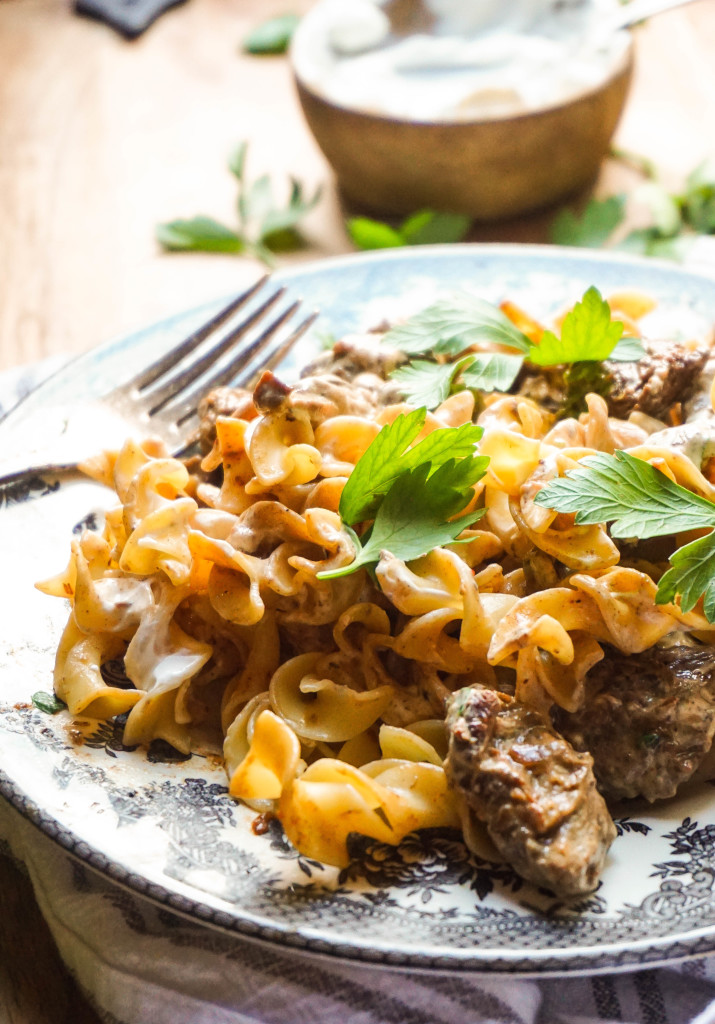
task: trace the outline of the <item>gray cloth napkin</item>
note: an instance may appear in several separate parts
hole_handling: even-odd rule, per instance
[[[74,859],[0,799],[0,847],[26,865],[39,905],[69,970],[107,1024],[413,1024],[591,1024],[620,1021],[629,1024],[710,1024],[715,1021],[715,959],[692,960],[678,969],[648,970],[631,974],[536,981],[388,970],[295,953],[222,933],[182,919],[117,886]]]

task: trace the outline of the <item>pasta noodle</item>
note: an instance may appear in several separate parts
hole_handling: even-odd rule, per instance
[[[163,739],[183,751],[222,751],[232,796],[278,816],[290,840],[306,855],[340,865],[347,863],[347,838],[354,831],[394,844],[415,828],[461,825],[457,806],[445,774],[444,700],[463,685],[506,687],[533,707],[577,711],[584,703],[588,673],[604,656],[604,647],[628,654],[642,652],[676,631],[711,637],[713,629],[698,607],[685,615],[677,604],[655,603],[661,564],[628,561],[604,524],[583,525],[534,501],[541,488],[596,453],[625,450],[695,493],[715,500],[715,484],[681,450],[650,439],[645,418],[617,419],[599,394],[589,394],[581,416],[557,420],[552,412],[525,395],[454,393],[428,414],[415,444],[439,431],[476,421],[484,430],[478,451],[490,459],[485,477],[465,493],[464,510],[486,509],[485,517],[453,542],[406,561],[382,549],[373,571],[322,579],[322,574],[348,567],[355,557],[354,535],[339,515],[340,496],[356,465],[383,428],[411,410],[385,383],[382,399],[369,399],[367,386],[350,401],[351,382],[317,375],[266,404],[259,389],[237,416],[217,418],[213,447],[192,470],[154,444],[128,441],[120,451],[95,459],[87,470],[115,489],[120,505],[107,514],[102,532],[87,532],[73,544],[68,569],[40,586],[46,593],[71,599],[72,612],[57,652],[54,689],[72,714],[106,718],[128,712],[124,740],[131,745]],[[111,687],[102,680],[101,663],[122,656],[131,688]]]

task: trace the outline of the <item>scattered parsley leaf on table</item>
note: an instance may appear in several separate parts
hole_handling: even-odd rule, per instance
[[[663,237],[655,227],[632,230],[615,248],[621,251],[679,262],[685,259],[697,236],[692,233],[683,233],[670,237]]]
[[[368,250],[414,245],[446,243],[452,243],[460,241],[465,237],[471,226],[472,220],[467,215],[428,210],[422,210],[411,215],[396,226],[374,219],[365,217],[349,218],[345,223],[352,241],[359,249]]]
[[[285,53],[290,43],[293,34],[300,20],[300,16],[293,14],[287,14],[271,18],[253,28],[244,39],[242,45],[244,52],[256,55],[276,55]]]
[[[709,234],[715,233],[715,160],[706,160],[691,173],[686,181],[685,192],[679,199],[684,218],[689,225],[698,233]]]
[[[347,221],[348,232],[354,244],[359,248],[365,250],[374,250],[388,248],[396,248],[405,244],[398,231],[387,224],[375,221],[369,218],[357,217]]]
[[[245,243],[236,232],[207,216],[198,216],[185,220],[180,219],[156,226],[157,239],[164,248],[171,251],[203,251],[233,253],[239,253],[245,251]]]
[[[412,215],[402,222],[399,230],[407,245],[439,244],[460,242],[465,237],[469,230],[472,222],[470,217],[466,215],[439,211],[423,210]]]
[[[200,251],[245,254],[257,257],[269,266],[273,265],[273,253],[299,248],[303,241],[298,230],[299,221],[318,203],[321,193],[319,186],[310,198],[305,195],[303,184],[291,177],[291,190],[287,203],[283,205],[276,202],[270,177],[264,174],[249,184],[245,174],[247,143],[242,141],[228,159],[228,167],[237,180],[239,189],[237,201],[238,225],[236,229],[228,227],[210,217],[202,215],[189,219],[181,219],[157,225],[156,236],[163,248],[172,251]]]
[[[576,524],[612,523],[611,536],[618,538],[646,538],[670,535],[689,530],[715,527],[715,504],[675,483],[648,463],[620,450],[611,455],[601,453],[586,458],[566,476],[548,483],[535,497],[536,504],[561,512],[575,513]],[[655,601],[661,604],[672,602],[680,595],[682,611],[689,612],[704,595],[704,612],[709,621],[715,621],[715,530],[677,549],[670,558],[671,567],[660,580]]]
[[[553,221],[550,233],[552,242],[556,245],[599,248],[604,244],[622,222],[625,216],[626,195],[616,195],[603,200],[591,199],[588,203],[580,217],[568,209],[562,210]]]
[[[634,198],[649,210],[653,227],[662,238],[672,237],[682,229],[683,223],[679,202],[676,196],[670,194],[660,182],[653,180],[649,180],[637,187],[634,192]]]
[[[648,213],[650,222],[633,230],[613,247],[618,250],[674,261],[684,261],[697,236],[715,234],[715,160],[708,159],[696,168],[687,178],[680,192],[670,192],[658,179],[658,172],[651,160],[636,154],[614,149],[611,155],[642,174],[646,181],[634,190],[633,197]],[[567,209],[561,211],[551,224],[551,241],[562,245],[599,247],[613,243],[612,235],[625,218],[626,196],[619,195],[603,200],[591,199],[580,217]]]

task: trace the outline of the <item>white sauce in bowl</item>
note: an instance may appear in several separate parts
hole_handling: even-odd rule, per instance
[[[601,15],[613,11],[617,0],[421,0],[429,30],[402,36],[395,32],[389,16],[393,0],[321,0],[303,19],[293,39],[292,58],[297,76],[308,88],[340,107],[413,121],[464,121],[511,116],[562,103],[598,87],[622,65],[630,43],[625,30],[607,37],[595,30]]]

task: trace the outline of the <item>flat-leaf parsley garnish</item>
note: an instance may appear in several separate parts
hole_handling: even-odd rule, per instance
[[[476,453],[476,445],[483,431],[473,424],[435,430],[413,447],[409,447],[423,429],[427,410],[421,407],[406,415],[402,414],[391,424],[383,428],[357,463],[344,488],[338,509],[356,547],[356,559],[347,566],[317,574],[320,579],[334,578],[377,564],[383,549],[405,561],[420,557],[434,548],[454,541],[464,529],[476,522],[485,512],[484,508],[458,516],[470,503],[473,485],[485,474],[489,459]],[[360,537],[349,527],[371,520],[371,524]]]
[[[389,330],[383,338],[383,343],[411,355],[428,353],[435,355],[457,355],[473,344],[487,342],[508,346],[524,353],[528,352],[530,343],[528,339],[496,306],[467,294],[459,294],[451,298],[439,300],[405,322]]]
[[[527,357],[530,362],[540,366],[549,366],[586,361],[600,362],[607,359],[618,358],[618,346],[623,334],[623,323],[612,320],[610,307],[595,287],[591,287],[563,320],[560,337],[548,330],[544,332],[539,343],[530,347]]]
[[[564,513],[575,513],[575,524],[611,523],[610,532],[616,538],[647,538],[670,535],[689,530],[715,527],[715,503],[675,483],[648,463],[621,450],[611,455],[600,453],[586,458],[563,478],[551,481],[535,497],[536,504]],[[671,566],[660,579],[655,602],[662,604],[673,602],[678,596],[684,613],[692,610],[700,598],[704,598],[704,613],[709,622],[715,622],[715,531],[678,548],[670,557]]]
[[[399,475],[427,463],[431,465],[433,472],[449,460],[471,458],[481,471],[481,476],[485,472],[489,461],[487,457],[475,455],[475,446],[482,436],[482,427],[469,423],[456,428],[445,428],[432,431],[427,437],[410,448],[424,427],[427,411],[424,407],[405,414],[401,414],[390,424],[382,429],[356,464],[342,492],[338,510],[344,522],[351,526],[374,517],[382,499]]]
[[[623,336],[623,323],[612,320],[610,306],[592,286],[564,318],[559,336],[547,329],[536,344],[495,306],[469,295],[440,300],[385,335],[383,342],[412,356],[429,356],[433,359],[414,359],[392,373],[408,401],[434,409],[453,392],[467,388],[484,391],[507,391],[514,383],[524,363],[542,367],[566,366],[565,381],[568,407],[575,404],[568,399],[568,390],[582,391],[581,382],[594,376],[593,372],[584,373],[585,367],[596,367],[605,360],[636,361],[645,353],[638,339]],[[514,350],[514,355],[501,350],[465,354],[468,348],[486,343]]]

